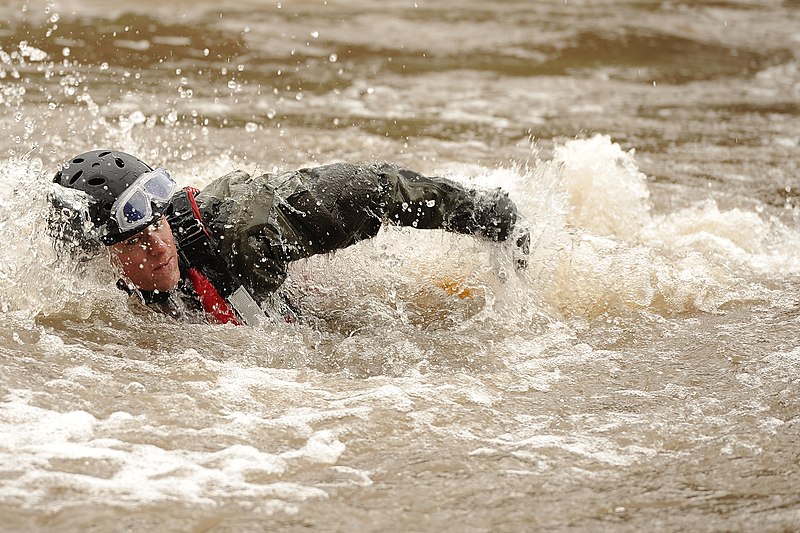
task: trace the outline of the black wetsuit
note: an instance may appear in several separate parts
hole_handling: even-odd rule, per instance
[[[224,261],[258,302],[268,298],[284,283],[289,262],[342,248],[376,235],[384,223],[476,235],[494,241],[503,241],[509,238],[517,222],[517,209],[506,193],[498,189],[487,191],[466,188],[448,179],[426,177],[407,169],[390,164],[366,165],[334,164],[280,175],[266,174],[254,177],[242,171],[236,171],[215,180],[195,197],[205,225],[215,239]],[[182,279],[176,294],[144,295],[147,302],[178,315],[177,307],[190,308],[194,293],[185,276],[188,265],[181,265]],[[180,296],[185,305],[175,305],[175,296]],[[525,248],[528,242],[522,237],[518,245]]]

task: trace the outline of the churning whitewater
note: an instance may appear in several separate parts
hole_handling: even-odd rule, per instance
[[[800,226],[797,189],[800,136],[799,9],[796,2],[560,2],[343,1],[158,3],[113,7],[89,0],[17,1],[0,8],[0,185],[0,509],[7,531],[638,531],[786,531],[800,528],[800,312]],[[377,238],[292,264],[282,292],[301,309],[299,322],[250,327],[183,323],[149,309],[120,290],[105,252],[71,261],[47,229],[53,176],[70,155],[101,147],[123,150],[169,170],[180,186],[202,187],[229,171],[280,172],[341,161],[368,163],[388,161],[477,188],[503,187],[517,204],[532,237],[529,267],[515,270],[514,247],[441,232],[384,226]]]

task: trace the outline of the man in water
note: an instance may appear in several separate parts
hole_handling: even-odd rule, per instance
[[[442,178],[430,178],[390,164],[368,165],[337,164],[276,175],[253,176],[237,170],[212,182],[202,192],[191,188],[179,189],[166,170],[151,167],[132,155],[112,150],[95,150],[74,157],[56,174],[54,227],[59,235],[79,240],[83,247],[107,247],[112,264],[121,272],[120,288],[139,295],[145,303],[177,317],[187,318],[204,312],[207,320],[257,325],[267,319],[259,303],[270,298],[285,280],[289,262],[342,248],[376,235],[383,223],[476,235],[492,241],[505,241],[513,235],[521,256],[517,265],[524,268],[528,247],[528,233],[518,229],[517,207],[502,190],[477,191]]]

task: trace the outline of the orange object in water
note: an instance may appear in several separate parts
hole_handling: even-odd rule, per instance
[[[470,298],[474,296],[474,289],[463,285],[464,280],[447,276],[443,276],[435,281],[434,284],[452,296],[456,296],[461,299]]]

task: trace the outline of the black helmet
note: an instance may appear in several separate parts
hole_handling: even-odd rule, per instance
[[[63,187],[85,193],[88,197],[88,213],[76,219],[79,225],[87,215],[91,225],[88,229],[97,231],[95,235],[85,235],[81,237],[91,240],[98,240],[107,246],[120,242],[133,235],[160,217],[164,206],[153,204],[151,217],[138,225],[136,229],[121,231],[111,211],[116,199],[143,174],[153,170],[150,166],[133,156],[124,152],[105,150],[95,150],[78,155],[70,160],[66,167],[57,172],[53,181]],[[59,202],[56,197],[55,204],[63,210],[75,209],[74,202]],[[75,226],[74,221],[70,223]]]

